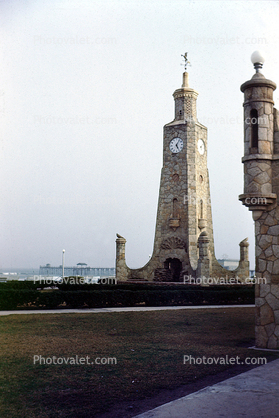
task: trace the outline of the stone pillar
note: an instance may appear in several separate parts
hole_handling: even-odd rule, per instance
[[[274,128],[273,113],[273,92],[276,88],[276,84],[270,80],[268,80],[259,72],[241,86],[241,90],[244,94],[244,156],[242,160],[244,164],[244,194],[240,195],[238,199],[253,212],[253,219],[255,220],[259,218],[264,210],[268,210],[270,206],[276,199],[276,195],[272,190],[272,171],[273,149],[273,132]]]
[[[256,239],[256,269],[257,283],[255,287],[256,317],[256,346],[260,348],[279,349],[279,210],[279,206],[271,211],[262,213],[261,218],[255,221]]]
[[[244,167],[244,193],[238,197],[253,213],[255,224],[256,256],[256,275],[257,283],[255,287],[256,319],[256,346],[260,348],[279,349],[279,181],[279,165],[277,123],[277,112],[274,108],[273,95],[276,85],[273,81],[266,79],[258,70],[263,64],[259,62],[254,64],[257,71],[252,78],[241,86],[241,90],[244,94],[244,155],[243,159]]]
[[[241,241],[239,245],[240,247],[240,262],[248,262],[248,268],[249,266],[249,253],[248,251],[249,247],[248,238],[245,238],[245,239]]]
[[[210,264],[209,249],[209,245],[210,239],[209,241],[208,235],[206,231],[203,231],[200,235],[198,239],[199,257],[198,262],[197,273],[197,277],[210,277]]]
[[[125,249],[126,239],[118,234],[117,233],[116,246],[116,281],[119,280],[127,280],[128,276],[127,265],[126,266],[125,253]]]

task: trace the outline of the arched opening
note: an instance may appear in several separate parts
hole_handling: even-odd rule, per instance
[[[180,274],[182,269],[182,264],[180,260],[176,258],[168,258],[164,263],[164,267],[165,269],[170,271],[171,275],[171,281],[176,282],[178,282],[180,278]]]
[[[252,109],[250,113],[251,131],[251,146],[252,150],[251,151],[255,153],[258,152],[258,113],[256,109]]]

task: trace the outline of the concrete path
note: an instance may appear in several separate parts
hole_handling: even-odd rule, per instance
[[[145,413],[138,415],[134,418],[225,418],[237,418],[241,417],[252,418],[274,418],[279,417],[279,359],[214,385],[205,388],[199,391],[174,401],[170,402]]]
[[[43,314],[76,313],[97,313],[118,312],[145,311],[168,310],[195,309],[217,309],[240,308],[245,308],[250,307],[254,309],[255,305],[221,305],[213,306],[215,305],[205,306],[171,306],[149,307],[122,307],[116,308],[80,309],[63,309],[41,310],[18,310],[4,311],[0,311],[0,316],[3,316],[15,314]]]

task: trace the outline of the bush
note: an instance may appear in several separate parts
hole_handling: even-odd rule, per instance
[[[28,290],[36,290],[38,286],[32,281],[23,281],[13,280],[9,280],[6,282],[0,282],[0,291],[3,289],[25,290],[23,289]]]
[[[37,299],[39,295],[39,292],[35,290],[26,290],[18,289],[20,290],[10,289],[4,290],[0,289],[0,310],[7,310],[16,309],[20,306],[25,307],[32,305],[37,306]]]
[[[39,308],[48,308],[50,309],[59,307],[59,305],[63,304],[65,300],[64,293],[56,290],[54,291],[44,291],[38,292],[38,295],[36,303],[36,307]]]

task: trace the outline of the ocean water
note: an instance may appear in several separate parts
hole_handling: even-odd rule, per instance
[[[24,279],[31,276],[38,275],[39,275],[39,268],[12,268],[6,267],[8,268],[1,268],[0,271],[0,277],[6,277],[10,279]]]

